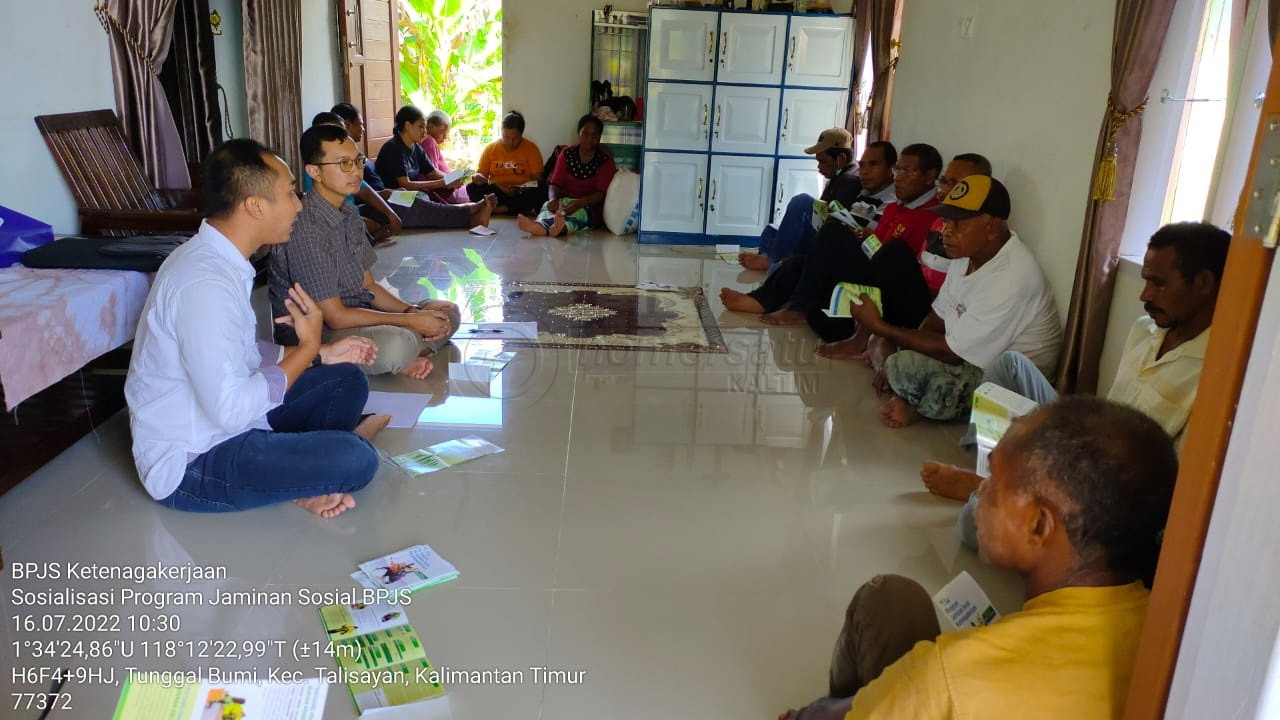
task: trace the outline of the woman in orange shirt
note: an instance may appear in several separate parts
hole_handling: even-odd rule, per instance
[[[490,193],[496,195],[498,205],[494,212],[506,214],[536,213],[547,200],[547,189],[542,177],[544,168],[542,156],[536,144],[524,137],[525,119],[519,112],[511,111],[502,120],[501,140],[493,142],[484,148],[477,166],[477,174],[466,188],[471,198],[478,199]]]

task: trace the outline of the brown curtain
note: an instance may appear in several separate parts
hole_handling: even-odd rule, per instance
[[[1111,88],[1095,154],[1094,197],[1088,204],[1071,302],[1068,313],[1063,355],[1056,383],[1062,393],[1093,393],[1097,390],[1099,360],[1104,342],[1119,253],[1142,126],[1141,116],[1176,0],[1117,0],[1111,69]],[[1110,189],[1108,161],[1114,157],[1114,189],[1110,194],[1101,188]]]
[[[302,170],[298,140],[303,127],[301,101],[301,0],[242,0],[243,14],[243,41],[249,136],[275,150],[299,178]]]
[[[899,0],[857,0],[856,9],[865,13],[856,21],[862,23],[864,17],[868,29],[872,68],[871,93],[867,113],[868,143],[888,139],[888,102],[891,79],[896,67],[896,60],[892,56],[893,28]]]
[[[862,131],[864,109],[861,103],[861,97],[863,90],[873,79],[863,77],[863,61],[871,41],[871,25],[866,19],[870,17],[872,0],[856,0],[851,11],[854,17],[854,39],[853,54],[854,58],[853,83],[850,94],[846,127],[855,137]]]
[[[217,78],[212,29],[208,18],[210,13],[208,0],[177,0],[173,25],[173,41],[169,56],[161,69],[160,78],[178,127],[185,154],[190,163],[199,163],[222,139],[222,123],[217,94]]]
[[[95,5],[95,10],[110,39],[110,49],[117,109],[125,135],[141,162],[144,171],[156,186],[162,188],[189,188],[191,184],[180,138],[163,88],[158,77],[158,70],[168,54],[171,41],[175,0],[106,0]]]

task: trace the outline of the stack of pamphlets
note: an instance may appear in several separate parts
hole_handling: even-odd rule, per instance
[[[460,439],[442,442],[403,454],[391,458],[408,473],[412,475],[420,475],[439,471],[475,459],[488,455],[503,452],[504,449],[477,436],[467,436]],[[488,369],[483,370],[488,374]]]
[[[833,290],[829,304],[823,311],[828,317],[851,318],[850,305],[862,305],[861,295],[866,294],[882,316],[884,311],[881,292],[878,287],[846,282],[840,282]]]
[[[362,714],[371,709],[399,706],[439,697],[446,691],[439,681],[439,673],[427,657],[418,633],[409,624],[401,605],[352,603],[347,605],[328,605],[318,610],[331,642],[331,649],[339,668],[334,679],[345,684],[358,713]],[[264,718],[276,716],[257,715]]]
[[[991,452],[1010,426],[1014,418],[1030,414],[1038,408],[1037,402],[992,383],[983,383],[974,391],[971,418],[971,424],[975,427],[978,453],[976,472],[983,477],[990,477],[989,457]]]
[[[950,629],[957,630],[985,626],[999,619],[1000,615],[977,583],[967,571],[963,571],[933,596],[934,602],[951,625]]]

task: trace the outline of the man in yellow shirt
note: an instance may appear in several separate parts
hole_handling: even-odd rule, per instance
[[[1194,401],[1209,339],[1212,319],[1231,234],[1209,223],[1187,222],[1163,226],[1149,240],[1141,272],[1145,285],[1140,297],[1147,314],[1135,321],[1129,332],[1115,378],[1106,398],[1142,411],[1161,425],[1181,449],[1183,434]],[[922,481],[932,493],[966,502],[956,523],[962,543],[976,550],[974,519],[976,489],[981,478],[972,471],[934,462],[925,462],[921,472]],[[997,360],[982,378],[1046,405],[1059,397],[1053,386],[1024,355],[1006,351]]]
[[[986,626],[940,635],[928,592],[902,576],[881,576],[864,585],[852,599],[833,655],[828,698],[783,714],[779,720],[948,719],[952,718],[1023,719],[1118,718],[1122,712],[1149,597],[1145,584],[1153,575],[1177,473],[1177,458],[1169,435],[1148,416],[1118,403],[1083,396],[1060,400],[1016,421],[991,455],[992,476],[980,485],[977,518],[982,558],[991,565],[1017,571],[1026,583],[1024,608]]]

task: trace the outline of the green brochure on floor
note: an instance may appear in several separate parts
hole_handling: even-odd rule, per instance
[[[354,705],[360,714],[372,709],[399,706],[439,697],[446,692],[438,680],[438,672],[428,659],[418,634],[408,623],[403,609],[400,605],[352,603],[347,605],[333,605],[321,607],[319,613],[331,641],[333,653],[339,668],[338,679],[346,684]]]
[[[247,684],[215,682],[201,679],[208,672],[193,671],[165,671],[171,674],[164,678],[160,672],[154,682],[141,671],[126,678],[113,720],[234,720],[264,718],[283,720],[322,720],[328,685],[320,679],[309,679],[296,682]],[[181,678],[174,676],[175,672],[183,674]]]
[[[476,436],[468,436],[461,439],[443,442],[393,457],[393,460],[411,475],[420,475],[438,471],[475,459],[488,455],[503,452],[503,448]]]

